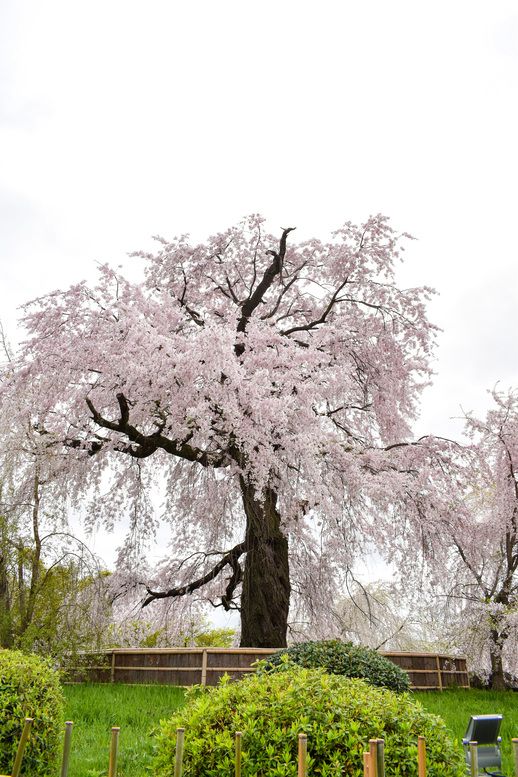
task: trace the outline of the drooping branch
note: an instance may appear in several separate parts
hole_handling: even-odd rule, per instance
[[[190,594],[215,579],[226,566],[230,565],[233,570],[233,574],[222,601],[223,605],[226,609],[230,609],[230,602],[234,591],[241,579],[241,569],[238,561],[240,557],[246,550],[246,543],[242,542],[229,551],[207,574],[187,585],[174,588],[161,592],[153,591],[146,586],[148,596],[141,605],[145,607],[153,601],[158,599],[179,597]]]
[[[233,571],[228,583],[224,594],[221,599],[221,606],[227,611],[233,608],[232,607],[233,597],[236,589],[243,579],[243,570],[239,562],[238,557],[232,556],[229,561]],[[240,608],[234,607],[235,610]]]

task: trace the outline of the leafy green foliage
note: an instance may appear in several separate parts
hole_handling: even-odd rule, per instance
[[[385,687],[399,693],[408,691],[410,687],[409,675],[383,656],[371,649],[354,645],[350,642],[345,643],[339,640],[298,643],[288,648],[275,653],[259,665],[259,671],[269,671],[273,668],[281,665],[287,655],[291,662],[307,668],[314,668],[321,667],[330,673],[352,678],[360,678],[372,685],[378,687]]]
[[[153,620],[147,621],[141,617],[133,619],[124,618],[122,623],[114,623],[110,625],[107,641],[110,647],[131,647],[148,648],[181,647],[230,647],[236,635],[235,628],[213,628],[208,618],[202,615],[197,615],[188,619],[183,618],[180,628],[171,628],[167,624],[157,628]]]
[[[386,772],[397,777],[415,777],[417,773],[417,736],[422,735],[427,738],[428,777],[464,777],[463,756],[450,739],[442,719],[428,713],[407,695],[398,695],[386,689],[373,688],[363,681],[330,674],[322,669],[305,669],[285,661],[278,671],[254,674],[239,683],[230,683],[226,677],[215,689],[189,691],[186,707],[160,726],[156,733],[157,740],[156,773],[162,776],[174,774],[176,727],[186,727],[183,777],[215,777],[233,773],[234,733],[243,732],[243,773],[249,775],[268,775],[272,777],[292,777],[296,763],[299,732],[308,735],[308,772],[323,777],[342,775],[359,776],[362,772],[362,753],[368,749],[368,739],[380,737],[385,740]]]
[[[222,648],[231,646],[236,633],[234,628],[219,628],[209,629],[199,633],[195,637],[195,645],[198,647],[220,647]]]
[[[236,634],[235,629],[229,628],[211,628],[210,621],[205,617],[191,620],[188,627],[180,631],[180,636],[179,645],[186,647],[190,646],[203,647],[230,647]]]
[[[46,660],[38,656],[24,654],[18,651],[0,650],[0,770],[4,773],[10,773],[12,768],[24,722],[27,717],[34,719],[29,740],[26,747],[23,762],[23,773],[41,777],[56,772],[56,763],[63,727],[63,704],[59,678]]]

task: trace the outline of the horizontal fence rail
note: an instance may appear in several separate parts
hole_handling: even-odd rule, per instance
[[[233,679],[239,679],[254,670],[253,663],[272,654],[277,650],[266,648],[167,648],[145,649],[118,648],[96,653],[83,654],[80,662],[65,669],[68,682],[80,682],[86,680],[102,683],[149,684],[169,684],[185,686],[198,685],[215,686],[226,673]],[[379,652],[409,674],[412,690],[440,690],[451,685],[470,687],[465,657],[433,653]]]

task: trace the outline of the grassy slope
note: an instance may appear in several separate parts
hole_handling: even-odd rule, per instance
[[[183,689],[167,686],[91,685],[65,686],[64,690],[67,703],[66,719],[74,721],[69,777],[100,777],[108,772],[111,726],[120,726],[118,773],[121,777],[143,777],[150,773],[151,743],[150,731],[161,718],[166,718],[183,703]],[[518,737],[518,694],[510,692],[501,693],[461,689],[435,693],[416,693],[415,698],[428,710],[442,717],[459,743],[464,734],[470,715],[500,713],[504,715],[502,730],[503,772],[509,776],[514,774],[511,743],[511,737]]]

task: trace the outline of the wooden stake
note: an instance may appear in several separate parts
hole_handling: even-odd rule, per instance
[[[513,738],[512,741],[514,760],[515,773],[516,777],[518,777],[518,738]]]
[[[376,767],[377,771],[377,777],[385,777],[384,751],[384,739],[377,739],[377,747],[376,751],[377,761]]]
[[[29,735],[33,719],[26,717],[15,759],[11,777],[19,777],[24,751]]]
[[[307,735],[300,732],[298,742],[298,777],[307,777]]]
[[[364,777],[370,777],[369,771],[370,767],[370,753],[364,751],[363,756],[363,769]]]
[[[471,758],[471,773],[472,777],[478,777],[478,758],[477,741],[470,741],[469,746]]]
[[[235,777],[241,777],[241,763],[242,741],[242,732],[236,732],[235,737]]]
[[[378,777],[377,772],[377,753],[378,739],[369,739],[369,777]]]
[[[418,736],[418,777],[426,777],[426,739],[422,736]]]
[[[110,752],[110,759],[109,764],[108,777],[116,777],[117,773],[117,760],[118,746],[120,727],[112,727],[112,732]]]
[[[176,750],[175,754],[175,758],[174,777],[181,777],[182,771],[183,754],[184,738],[185,728],[177,728]]]
[[[67,777],[68,770],[70,757],[71,740],[73,723],[74,722],[68,721],[65,724],[65,731],[63,751],[60,775],[60,777]]]

